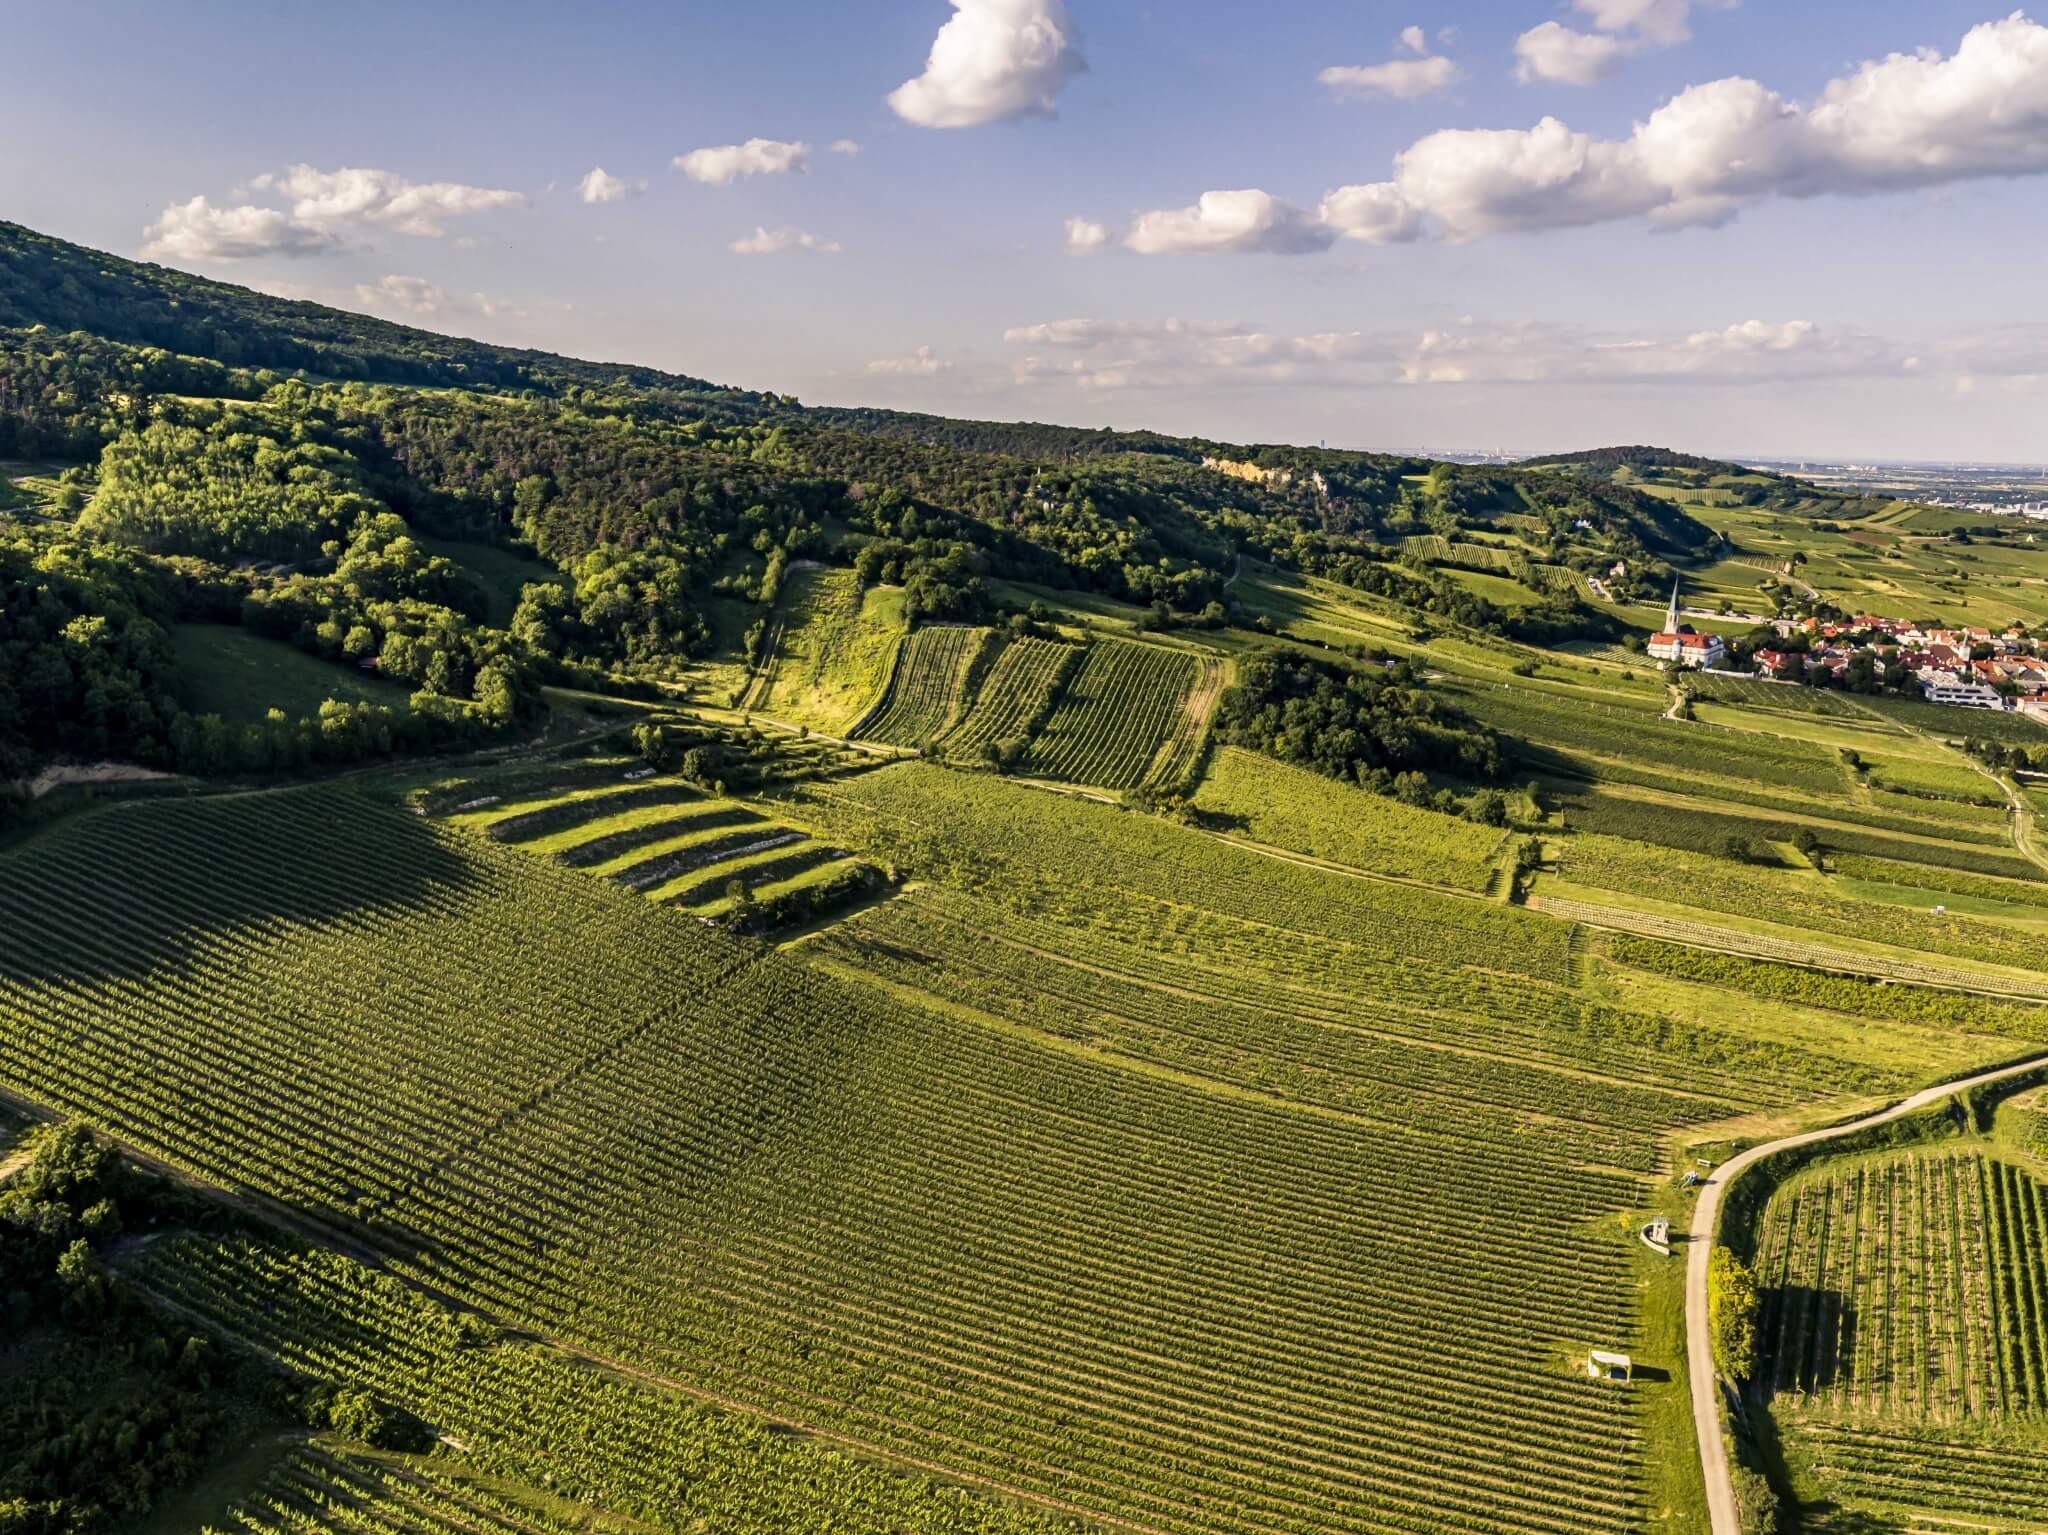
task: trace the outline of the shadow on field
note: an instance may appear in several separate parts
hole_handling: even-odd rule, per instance
[[[242,795],[132,802],[69,819],[0,854],[0,975],[26,980],[97,981],[141,976],[190,961],[208,939],[232,929],[289,928],[370,910],[416,907],[482,876],[445,836],[403,810],[344,790],[311,788]]]

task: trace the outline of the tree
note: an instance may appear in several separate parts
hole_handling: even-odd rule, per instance
[[[1508,818],[1508,806],[1505,796],[1496,790],[1487,789],[1472,797],[1465,807],[1465,818],[1478,824],[1495,827],[1506,826]]]
[[[1733,1380],[1746,1381],[1754,1374],[1757,1358],[1757,1317],[1759,1293],[1754,1273],[1726,1247],[1716,1247],[1710,1262],[1708,1284],[1709,1328],[1716,1366]]]

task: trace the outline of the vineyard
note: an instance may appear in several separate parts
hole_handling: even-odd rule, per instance
[[[803,790],[835,844],[903,852],[937,881],[780,955],[685,921],[554,859],[605,836],[607,800],[656,821],[695,810],[645,781],[507,798],[460,827],[333,790],[143,805],[81,817],[0,861],[0,1069],[9,1088],[98,1120],[146,1150],[291,1204],[488,1316],[876,1455],[1165,1535],[1395,1531],[1571,1532],[1634,1529],[1643,1467],[1637,1402],[1560,1367],[1587,1340],[1628,1346],[1639,1327],[1627,1248],[1608,1216],[1634,1204],[1671,1128],[1896,1079],[1800,1049],[1617,1014],[1573,995],[1567,927],[1496,904],[1282,863],[1159,820],[914,763]],[[239,1336],[417,1406],[478,1465],[640,1518],[706,1425],[613,1376],[555,1372],[542,1351],[476,1344],[423,1301],[336,1258],[190,1240],[155,1245],[138,1261],[152,1288]],[[467,1492],[401,1482],[365,1490],[433,1527]],[[373,1475],[314,1452],[290,1476]],[[865,1463],[829,1460],[800,1473],[828,1481]],[[244,1507],[258,1526],[286,1517],[261,1499]],[[1522,1192],[1511,1206],[1493,1197],[1506,1167]]]
[[[1026,740],[1048,717],[1061,690],[1082,660],[1083,651],[1070,645],[1028,637],[1008,640],[992,664],[967,716],[944,740],[945,755],[965,760],[1001,743]]]
[[[1234,824],[1254,840],[1369,871],[1450,886],[1477,893],[1488,890],[1509,834],[1367,793],[1335,780],[1234,747],[1217,750],[1194,798],[1197,807]]]
[[[1207,670],[1213,702],[1217,663],[1205,663],[1186,653],[1114,641],[1094,644],[1038,734],[1031,741],[1028,770],[1043,776],[1114,789],[1134,788],[1158,768],[1166,772],[1177,761],[1184,777],[1207,721],[1188,707]]]
[[[557,784],[526,776],[507,794],[480,793],[449,817],[450,824],[554,858],[559,863],[606,879],[652,900],[715,916],[732,909],[729,887],[738,880],[755,900],[773,900],[833,878],[849,861],[846,851],[814,841],[806,832],[671,778],[594,788],[577,787],[584,770],[571,764]]]
[[[1687,907],[1786,924],[1819,933],[1868,940],[1944,956],[2024,970],[2037,970],[2044,932],[2020,925],[1892,905],[1876,906],[1838,893],[1831,885],[1800,872],[1762,867],[1665,848],[1655,849],[1614,837],[1579,834],[1560,845],[1559,874],[1574,884]]]
[[[967,703],[966,686],[977,659],[994,638],[987,628],[946,626],[922,628],[913,633],[900,650],[887,692],[870,719],[855,732],[856,737],[912,748],[941,738],[961,716]]]
[[[189,1316],[309,1377],[356,1382],[435,1425],[444,1438],[430,1460],[315,1446],[293,1450],[221,1527],[224,1535],[563,1535],[654,1530],[769,1535],[804,1529],[889,1529],[919,1535],[1046,1535],[1070,1526],[1027,1508],[1010,1508],[841,1451],[782,1435],[747,1417],[708,1408],[666,1391],[589,1369],[545,1349],[504,1340],[336,1254],[187,1236],[153,1249],[134,1271],[148,1290]]]
[[[1954,1517],[2036,1523],[2048,1517],[2048,1482],[2038,1428],[2048,1401],[2048,1191],[2034,1173],[1976,1141],[1855,1158],[1806,1170],[1772,1195],[1755,1240],[1761,1297],[1758,1378],[1801,1486],[1854,1509],[1904,1516],[1915,1526],[1952,1524]]]
[[[2048,1191],[2016,1165],[1970,1150],[1860,1160],[1801,1177],[1772,1197],[1757,1242],[1756,1266],[1766,1299],[1759,1323],[1765,1383],[1774,1394],[1813,1406],[1909,1420],[1951,1421],[2048,1407]]]
[[[1727,952],[1766,961],[1808,966],[1849,976],[1866,976],[1908,984],[2048,1001],[2048,982],[1987,971],[1966,970],[1875,952],[1832,948],[1814,942],[1739,929],[1704,921],[1597,903],[1546,893],[1531,899],[1531,906],[1565,921],[1585,923],[1671,944]]]

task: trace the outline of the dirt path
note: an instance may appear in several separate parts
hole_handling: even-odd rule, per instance
[[[1783,1150],[1834,1140],[1905,1117],[1961,1092],[2048,1066],[2048,1054],[1924,1090],[1887,1109],[1843,1124],[1783,1138],[1748,1149],[1714,1171],[1702,1186],[1692,1222],[1687,1254],[1685,1310],[1689,1383],[1712,1535],[1741,1535],[1727,1446],[1721,1431],[1721,1388],[1714,1364],[1708,1316],[1708,1273],[1724,1196],[1739,1176],[1758,1162]]]

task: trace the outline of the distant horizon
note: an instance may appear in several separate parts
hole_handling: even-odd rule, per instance
[[[1244,47],[1241,14],[1210,0],[1160,10],[1088,0],[903,0],[852,9],[808,1],[687,13],[632,0],[573,15],[529,0],[453,0],[425,11],[377,0],[335,14],[202,0],[174,9],[104,0],[10,17],[24,70],[0,104],[0,210],[91,247],[494,342],[585,357],[625,356],[820,403],[1155,430],[1235,441],[1743,443],[1754,456],[2013,463],[2031,456],[2048,396],[2048,313],[2035,270],[2048,237],[2048,28],[2001,0],[1817,0],[1797,11],[1712,0],[1459,0],[1421,15],[1275,0]],[[376,110],[366,113],[354,60],[381,60]]]

